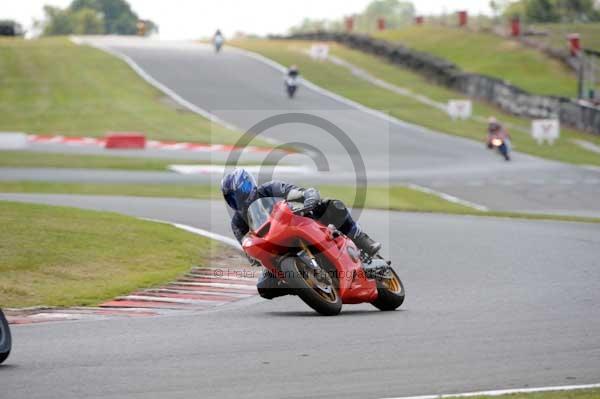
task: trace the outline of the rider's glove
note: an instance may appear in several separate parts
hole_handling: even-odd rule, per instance
[[[320,195],[318,191],[313,188],[309,188],[304,191],[304,208],[308,211],[313,210],[316,208],[320,201]]]

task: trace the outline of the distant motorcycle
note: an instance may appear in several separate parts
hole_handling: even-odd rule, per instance
[[[296,76],[287,76],[285,80],[286,91],[288,96],[290,99],[294,97],[296,92],[298,88],[298,79],[300,79]]]
[[[0,364],[4,362],[8,357],[11,351],[12,341],[11,335],[8,323],[1,309],[0,310]]]
[[[216,36],[214,40],[214,42],[215,52],[218,53],[220,52],[223,46],[224,42],[224,38],[221,36]]]
[[[504,139],[501,138],[497,136],[493,136],[488,142],[488,148],[491,149],[497,149],[499,153],[503,156],[506,161],[510,161],[509,147]]]

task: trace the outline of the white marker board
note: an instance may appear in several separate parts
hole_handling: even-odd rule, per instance
[[[540,144],[547,142],[551,144],[560,137],[560,124],[559,120],[555,119],[539,119],[532,121],[532,125],[531,132],[534,139]]]
[[[452,119],[467,119],[471,117],[472,113],[472,102],[469,100],[449,100],[447,105],[447,109],[448,113]]]
[[[310,49],[309,53],[310,53],[311,58],[318,60],[325,60],[328,58],[329,50],[329,46],[326,44],[318,43],[320,44],[313,44]]]

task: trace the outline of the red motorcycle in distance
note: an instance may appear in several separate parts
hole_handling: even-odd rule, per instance
[[[302,204],[286,201],[281,198],[267,198],[255,200],[248,209],[248,224],[251,230],[242,243],[243,249],[250,257],[257,260],[275,276],[282,287],[272,289],[285,289],[298,296],[309,306],[322,315],[335,315],[340,312],[343,304],[371,303],[380,310],[394,310],[403,303],[405,296],[404,288],[401,280],[388,262],[379,256],[371,257],[358,250],[354,243],[331,225],[326,227],[308,216]]]

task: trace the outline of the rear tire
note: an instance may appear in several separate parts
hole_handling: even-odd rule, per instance
[[[321,315],[330,316],[336,315],[340,313],[342,306],[342,302],[335,284],[331,285],[332,295],[328,298],[316,288],[310,285],[304,277],[296,264],[301,262],[298,258],[290,256],[282,260],[280,267],[284,275],[288,285],[306,304]]]
[[[392,268],[391,271],[393,276],[392,279],[377,279],[378,298],[371,304],[380,310],[385,311],[391,311],[396,309],[401,306],[405,298],[405,292],[403,284],[401,280]]]
[[[0,309],[0,364],[4,362],[8,357],[10,353],[11,349],[12,342],[11,335],[8,323],[2,311]]]

